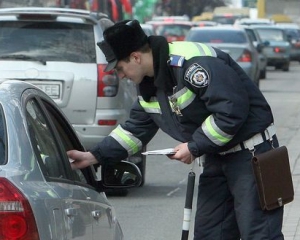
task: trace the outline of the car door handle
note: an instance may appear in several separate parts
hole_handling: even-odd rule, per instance
[[[69,208],[65,209],[65,214],[69,217],[76,216],[77,214],[77,209],[73,208]]]
[[[95,219],[99,219],[102,215],[102,214],[101,210],[94,210],[93,212],[92,210],[92,215]]]

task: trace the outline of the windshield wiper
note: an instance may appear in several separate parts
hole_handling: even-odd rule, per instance
[[[46,61],[41,58],[27,55],[21,54],[12,54],[10,55],[4,55],[0,56],[0,59],[8,59],[23,60],[27,60],[36,61],[42,63],[44,65],[46,65]]]

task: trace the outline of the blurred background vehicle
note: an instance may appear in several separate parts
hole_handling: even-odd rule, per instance
[[[258,53],[259,59],[260,77],[260,79],[265,79],[267,75],[267,57],[264,51],[265,44],[264,43],[261,39],[256,29],[254,29],[250,26],[247,25],[243,26],[250,39],[255,47]]]
[[[76,9],[36,7],[37,8],[6,8],[0,9],[0,74],[2,78],[15,78],[32,83],[45,91],[58,105],[70,120],[85,148],[89,149],[109,134],[119,124],[123,122],[128,118],[130,109],[137,96],[135,84],[128,80],[120,81],[114,72],[105,73],[104,69],[107,63],[104,55],[96,43],[103,39],[103,28],[113,23],[105,14]],[[136,163],[145,178],[146,157],[139,152],[127,160]]]
[[[215,7],[213,11],[213,14],[212,21],[214,21],[220,24],[226,24],[233,25],[236,20],[242,18],[249,17],[250,15],[250,9],[247,7],[236,8],[234,7],[221,6],[219,7]]]
[[[287,35],[283,29],[275,25],[253,25],[252,27],[256,29],[260,37],[265,44],[264,51],[267,57],[267,66],[273,66],[277,69],[281,69],[284,71],[289,71],[291,45]]]
[[[203,21],[211,21],[213,16],[213,12],[203,12],[199,15],[193,16],[192,21],[192,22]]]
[[[187,33],[189,31],[193,24],[189,21],[185,21],[171,20],[168,19],[164,21],[147,21],[146,24],[149,24],[153,26],[154,31],[155,35],[157,35],[164,36],[167,40],[168,42],[177,41],[182,41],[184,40]]]
[[[142,28],[147,36],[155,35],[153,27],[151,24],[140,24]]]
[[[121,162],[114,165],[104,167],[101,172],[101,179],[98,179],[93,166],[78,170],[72,170],[66,151],[73,149],[84,151],[82,144],[78,138],[74,129],[61,110],[49,96],[39,88],[29,83],[17,80],[1,80],[0,81],[0,204],[0,239],[28,239],[32,240],[49,239],[57,240],[66,239],[74,239],[81,240],[92,239],[119,240],[123,239],[123,234],[114,209],[104,193],[106,189],[137,187],[142,181],[139,169],[134,164],[127,162]],[[130,175],[130,182],[127,176]]]
[[[187,15],[183,15],[181,16],[153,16],[150,21],[165,21],[169,22],[184,21],[190,21],[190,19]]]
[[[234,25],[238,26],[241,25],[271,25],[275,24],[275,22],[267,18],[243,18],[235,20]]]
[[[290,40],[291,45],[290,56],[290,60],[300,62],[300,28],[297,24],[293,23],[280,23],[275,25],[278,26],[283,29],[288,37],[289,42]]]
[[[274,21],[274,23],[291,23],[293,22],[291,18],[285,14],[277,13],[278,14],[273,14],[270,16],[270,20]]]
[[[227,53],[238,63],[257,86],[259,86],[259,77],[260,73],[258,53],[253,45],[244,29],[230,26],[219,25],[221,26],[209,27],[193,27],[188,33],[186,39],[188,41],[193,41],[208,44],[221,50]]]
[[[213,26],[217,26],[218,24],[217,22],[213,21],[201,20],[203,21],[192,21],[193,26],[196,27],[198,26],[199,27]]]

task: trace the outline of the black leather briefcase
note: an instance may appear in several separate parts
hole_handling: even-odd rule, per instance
[[[290,167],[288,153],[286,146],[280,146],[282,147],[275,148],[267,152],[257,155],[252,158],[252,164],[257,184],[260,201],[261,206],[263,210],[271,210],[282,206],[294,200],[294,191]]]

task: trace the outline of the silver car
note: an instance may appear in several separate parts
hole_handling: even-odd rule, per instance
[[[34,85],[20,81],[12,80],[0,80],[0,239],[57,240],[67,240],[71,239],[82,240],[92,239],[119,240],[124,238],[113,207],[108,200],[104,192],[108,188],[121,188],[139,186],[141,179],[140,172],[134,164],[127,162],[121,162],[112,166],[103,166],[101,170],[102,179],[98,181],[93,166],[80,170],[72,170],[66,152],[71,149],[84,150],[72,126],[65,117],[63,113],[48,95]]]
[[[186,37],[186,41],[191,41],[205,43],[217,48],[229,54],[241,67],[257,86],[259,86],[259,77],[260,73],[258,52],[257,51],[243,28],[239,28],[227,25],[218,25],[220,26],[206,27],[195,27],[191,28]]]
[[[291,51],[291,44],[286,33],[283,29],[278,26],[274,25],[257,25],[252,27],[256,29],[260,37],[265,44],[264,51],[267,57],[267,66],[273,66],[277,69],[281,69],[283,71],[289,71],[290,61],[291,61],[290,57]]]
[[[0,77],[5,78],[16,78],[36,85],[48,94],[62,110],[70,120],[85,148],[89,149],[104,138],[119,124],[127,119],[132,105],[137,96],[135,84],[128,80],[120,81],[114,72],[107,73],[103,71],[107,64],[104,54],[96,44],[103,39],[103,29],[114,24],[105,14],[76,9],[37,7],[24,7],[22,8],[8,8],[0,9]],[[143,179],[145,179],[145,157],[139,152],[128,160],[137,164],[143,173]]]

